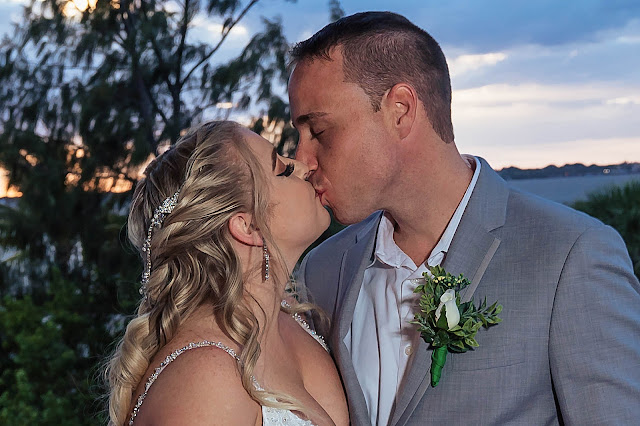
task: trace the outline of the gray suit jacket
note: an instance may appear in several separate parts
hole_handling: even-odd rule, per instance
[[[472,281],[464,297],[503,304],[502,324],[477,332],[478,349],[462,354],[449,354],[439,385],[432,389],[429,384],[430,348],[422,341],[417,349],[397,398],[390,425],[440,424],[469,425],[639,424],[640,420],[640,286],[636,278],[624,243],[616,231],[593,218],[562,205],[511,189],[483,159],[477,184],[443,264],[446,270],[456,275],[462,273]],[[345,386],[353,425],[370,425],[365,400],[343,339],[350,327],[365,268],[370,263],[381,213],[377,212],[361,223],[351,226],[322,244],[306,256],[299,271],[299,281],[304,282],[312,300],[326,310],[332,320],[330,330],[324,330]]]

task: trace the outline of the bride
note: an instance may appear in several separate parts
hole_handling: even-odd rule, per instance
[[[108,366],[110,422],[115,425],[213,424],[238,425],[319,425],[348,425],[347,407],[340,379],[322,338],[310,329],[302,317],[310,305],[297,305],[293,298],[285,299],[288,276],[300,255],[329,225],[329,217],[306,178],[309,170],[301,163],[281,157],[267,140],[233,122],[210,122],[194,130],[150,164],[135,190],[128,220],[129,237],[140,252],[144,265],[141,291],[143,299]]]

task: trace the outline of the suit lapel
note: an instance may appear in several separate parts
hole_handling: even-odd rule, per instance
[[[331,347],[335,349],[334,357],[342,376],[347,393],[352,424],[357,425],[370,423],[369,415],[363,393],[356,376],[350,353],[344,343],[344,339],[350,329],[356,304],[362,283],[365,270],[371,262],[378,226],[382,213],[378,213],[373,219],[369,225],[365,227],[357,234],[355,244],[344,253],[342,260],[339,282],[338,307],[333,319],[334,323],[331,334]]]
[[[465,302],[471,299],[488,265],[500,244],[500,240],[492,235],[487,231],[477,227],[471,219],[463,223],[461,222],[458,232],[452,243],[452,244],[443,264],[444,269],[454,275],[462,274],[471,281],[471,285],[466,288],[462,291],[462,301]]]
[[[455,275],[462,274],[471,280],[472,284],[463,291],[463,299],[469,300],[473,294],[498,246],[500,241],[486,232],[478,232],[477,227],[470,223],[465,224],[461,223],[442,267],[447,271]],[[401,425],[405,423],[429,387],[430,380],[431,348],[420,338],[413,358],[404,377],[404,381],[397,398],[391,425]]]
[[[420,338],[410,364],[405,374],[402,387],[400,388],[392,414],[390,425],[403,424],[409,417],[424,394],[430,382],[428,373],[430,368],[430,359],[432,351],[426,343]]]
[[[506,210],[509,193],[505,182],[490,167],[484,159],[479,159],[482,165],[479,178],[471,198],[463,216],[442,266],[446,270],[455,275],[462,274],[471,281],[471,285],[462,292],[464,302],[471,299],[485,272],[500,244],[500,240],[493,235],[493,231],[503,226],[506,219]]]
[[[455,275],[462,274],[472,282],[462,293],[464,302],[471,299],[500,243],[499,239],[490,233],[504,224],[508,191],[504,182],[490,167],[484,160],[480,159],[482,166],[475,188],[442,265],[445,270]],[[420,339],[417,349],[405,375],[403,385],[399,392],[390,425],[398,426],[403,425],[409,418],[429,387],[430,379],[429,373],[432,351],[424,341]]]

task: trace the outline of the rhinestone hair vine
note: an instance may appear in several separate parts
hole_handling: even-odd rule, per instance
[[[165,218],[169,214],[173,211],[176,205],[181,188],[171,196],[165,199],[160,206],[158,206],[154,212],[147,234],[146,238],[142,247],[142,251],[146,254],[144,269],[141,280],[141,286],[139,291],[145,300],[148,298],[147,285],[149,281],[151,272],[151,254],[150,250],[151,240],[154,228],[161,228]]]

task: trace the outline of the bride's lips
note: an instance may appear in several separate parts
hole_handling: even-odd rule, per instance
[[[319,190],[315,190],[316,196],[319,199],[320,203],[324,205],[323,198],[322,199],[323,193],[326,191]]]
[[[323,188],[318,185],[319,186],[316,186],[316,182],[312,179],[307,180],[311,185],[315,193],[316,198],[319,200],[322,205],[326,207],[325,201],[323,195],[326,191],[327,190]]]

